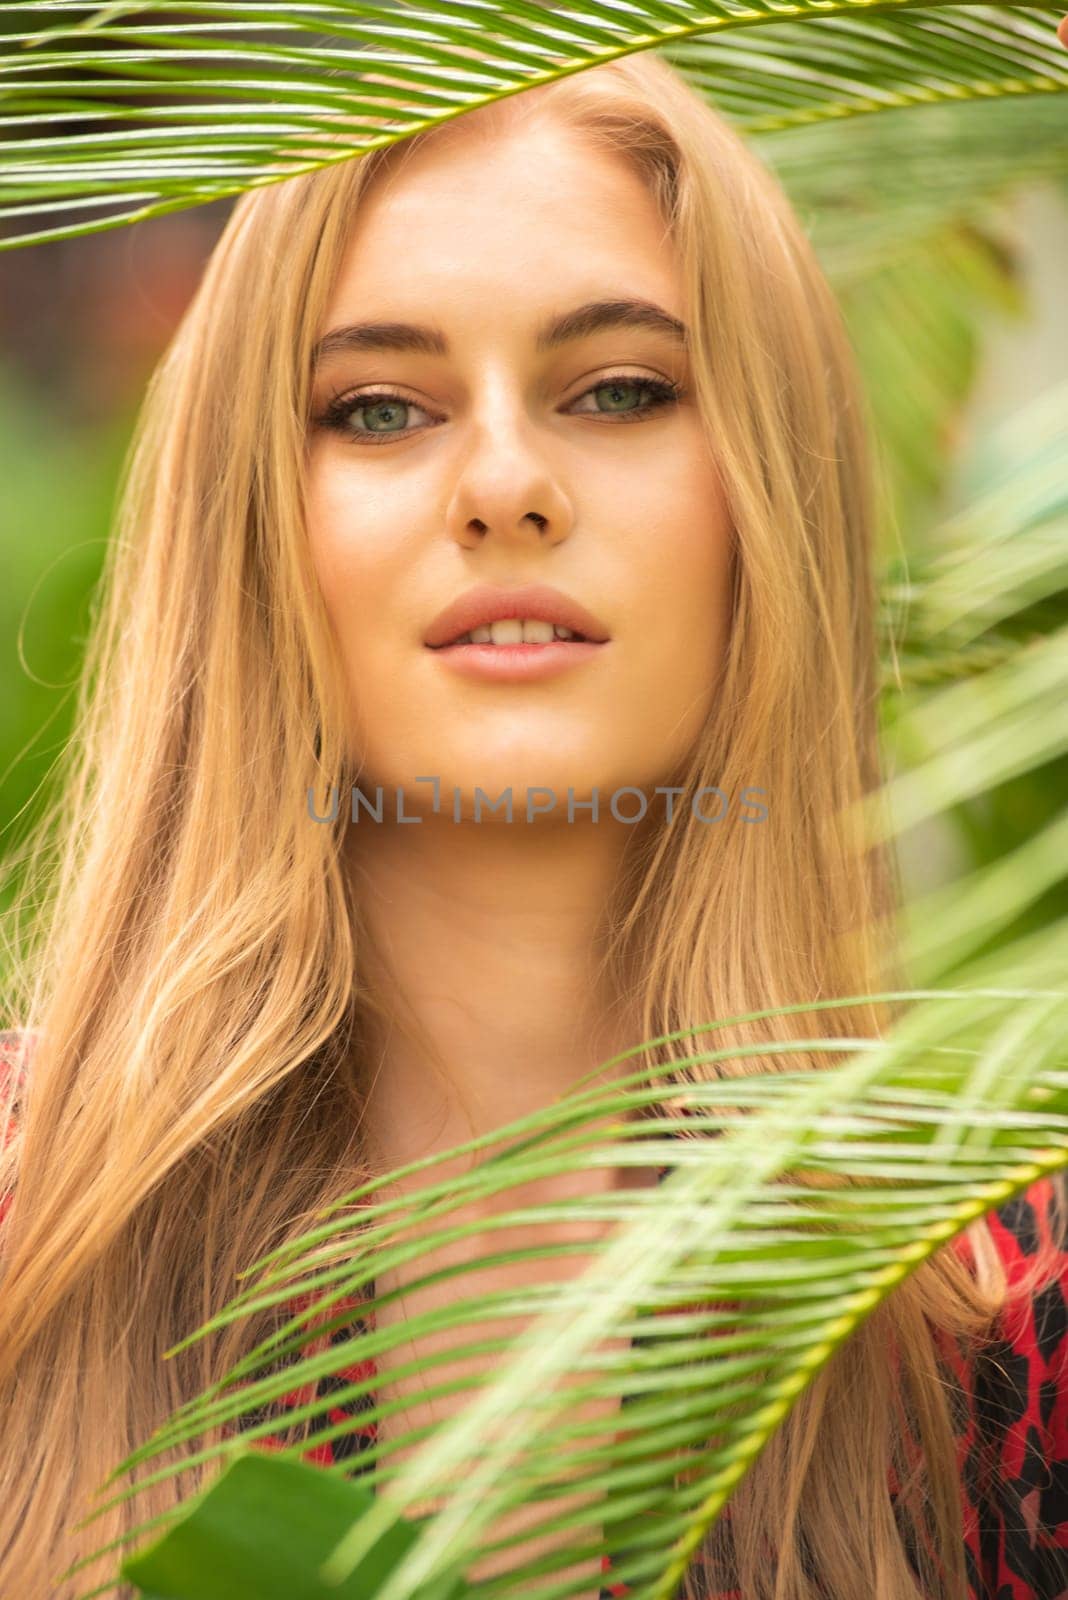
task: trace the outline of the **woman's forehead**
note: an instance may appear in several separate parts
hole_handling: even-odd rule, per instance
[[[374,300],[381,314],[426,318],[428,296],[438,293],[519,297],[532,307],[548,293],[554,302],[572,304],[618,291],[677,301],[675,252],[653,196],[623,159],[599,149],[565,126],[539,121],[513,128],[501,139],[487,140],[480,135],[422,147],[394,169],[376,176],[361,199],[338,272],[330,310],[331,321]]]

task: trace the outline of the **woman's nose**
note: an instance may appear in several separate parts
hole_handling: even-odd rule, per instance
[[[543,438],[538,436],[536,424],[511,401],[512,416],[501,416],[509,407],[498,405],[495,416],[473,418],[447,509],[446,524],[448,535],[468,548],[490,539],[521,544],[552,545],[568,537],[573,523],[573,508]]]

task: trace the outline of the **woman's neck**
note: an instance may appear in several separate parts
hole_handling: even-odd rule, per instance
[[[369,1028],[368,1095],[363,1126],[366,1139],[387,1169],[451,1147],[550,1104],[610,1056],[638,1041],[629,1020],[597,974],[606,916],[629,837],[618,825],[457,824],[429,816],[419,825],[370,826],[349,830],[348,863],[357,876],[361,919],[373,946],[372,982],[378,1009],[390,1022],[372,1016]]]

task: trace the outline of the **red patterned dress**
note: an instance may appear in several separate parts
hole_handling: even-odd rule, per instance
[[[967,1400],[957,1433],[969,1600],[1068,1600],[1068,1240],[1051,1238],[1052,1179],[1047,1176],[990,1215],[991,1233],[1006,1267],[1010,1287],[1021,1280],[1041,1243],[1053,1244],[1055,1271],[1042,1290],[1011,1301],[1001,1321],[998,1340],[975,1357],[970,1373],[956,1367]],[[344,1432],[307,1448],[303,1459],[323,1466],[347,1461],[353,1477],[368,1469],[360,1458],[375,1444],[375,1424],[366,1418],[374,1403],[369,1390],[357,1398],[338,1402],[312,1421],[313,1434],[344,1424]],[[291,1392],[272,1405],[271,1415],[338,1393],[351,1384],[374,1382],[374,1363],[365,1359],[338,1367],[335,1374]],[[374,1325],[372,1310],[304,1346],[308,1355],[344,1343]],[[0,1031],[0,1092],[18,1033]],[[627,1586],[612,1582],[607,1558],[602,1600],[627,1595]],[[285,1441],[277,1434],[257,1438],[256,1448],[276,1448]],[[237,1424],[245,1429],[264,1419],[263,1412],[247,1412]],[[954,1243],[969,1260],[969,1242],[960,1234]],[[741,1600],[740,1591],[733,1590],[708,1600]],[[983,1465],[992,1458],[1001,1469],[993,1475]],[[0,1222],[6,1210],[6,1198],[0,1195]]]

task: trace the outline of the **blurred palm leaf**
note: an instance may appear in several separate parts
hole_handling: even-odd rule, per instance
[[[941,521],[929,547],[889,566],[881,583],[882,625],[886,653],[895,642],[897,665],[887,664],[888,684],[923,686],[947,677],[967,676],[1015,655],[1018,646],[1042,638],[1043,607],[1068,589],[1068,386],[1061,383],[979,438],[961,473],[966,507]],[[898,719],[911,717],[908,703],[898,711]]]
[[[1068,881],[1068,803],[1063,781],[1068,735],[1063,709],[1068,697],[1068,385],[1061,384],[979,438],[960,475],[967,506],[939,524],[926,549],[887,571],[882,587],[885,658],[884,733],[890,761],[899,771],[883,792],[889,799],[886,818],[897,833],[981,799],[1026,773],[1047,796],[1050,814],[1027,838],[968,874],[914,899],[906,908],[904,928],[912,981],[934,983],[1023,920]]]
[[[936,104],[852,121],[847,135],[833,122],[748,137],[751,144],[776,171],[813,239],[823,266],[840,292],[885,268],[902,262],[953,219],[979,231],[999,217],[998,197],[1019,184],[1068,180],[1068,141],[1063,100],[1048,98]]]
[[[899,241],[882,262],[839,287],[839,299],[869,397],[873,436],[882,473],[879,543],[884,550],[902,544],[920,556],[939,544],[940,530],[931,527],[954,455],[955,437],[982,360],[984,324],[993,312],[1023,320],[1026,304],[1014,261],[1002,250],[997,219],[977,227],[959,210],[948,210],[935,229],[903,246]],[[866,232],[862,217],[853,218],[857,237]]]
[[[994,101],[941,104],[853,120],[847,138],[833,121],[752,139],[757,151],[776,171],[806,227],[841,304],[866,384],[883,470],[881,545],[889,551],[902,540],[920,553],[929,543],[963,415],[982,357],[985,331],[994,317],[1023,321],[1028,309],[1020,278],[1019,247],[1009,208],[1021,186],[1068,179],[1068,145],[1062,101],[1008,98]]]
[[[480,1549],[514,1550],[514,1533],[487,1545],[486,1532],[517,1506],[546,1506],[536,1532],[570,1534],[572,1545],[478,1585],[488,1599],[524,1591],[534,1576],[601,1552],[575,1534],[575,1511],[557,1503],[573,1490],[575,1467],[614,1557],[613,1576],[643,1596],[668,1596],[730,1493],[799,1395],[849,1334],[916,1265],[973,1219],[1068,1161],[1068,993],[1058,987],[1065,927],[1027,948],[1028,985],[1013,984],[1014,962],[1003,956],[1000,985],[919,996],[888,1039],[848,1041],[845,1061],[830,1069],[714,1081],[671,1094],[686,1119],[623,1123],[625,1112],[662,1107],[665,1093],[643,1068],[613,1087],[581,1091],[464,1148],[483,1157],[462,1177],[434,1183],[435,1158],[398,1171],[423,1171],[426,1185],[414,1198],[374,1202],[370,1183],[342,1198],[320,1227],[257,1266],[255,1281],[209,1328],[309,1293],[315,1301],[117,1469],[118,1475],[308,1381],[413,1338],[460,1326],[471,1339],[424,1362],[428,1398],[471,1388],[471,1379],[434,1382],[433,1367],[475,1348],[507,1356],[498,1374],[398,1470],[387,1459],[417,1434],[379,1445],[376,1502],[338,1546],[325,1581],[344,1578],[394,1522],[430,1495],[441,1505],[376,1600],[411,1600],[425,1583],[455,1577]],[[436,1269],[438,1278],[460,1277],[456,1301],[280,1369],[276,1362],[299,1351],[311,1316],[363,1291],[376,1271],[406,1258],[421,1262],[443,1238],[491,1239],[494,1228],[537,1219],[615,1224],[581,1278],[465,1297],[462,1265]],[[591,1163],[673,1163],[672,1177],[658,1188],[613,1192],[504,1213],[490,1224],[454,1219],[463,1204]],[[575,1420],[584,1401],[627,1396],[629,1426],[623,1441],[605,1442],[606,1424]],[[500,1262],[589,1253],[590,1246],[557,1244],[494,1254]],[[487,1339],[479,1323],[508,1315],[532,1321],[516,1339]],[[700,1041],[674,1065],[715,1064],[745,1051],[705,1049]],[[350,1396],[344,1390],[312,1401],[290,1418],[325,1412]],[[791,1049],[843,1049],[843,1040],[799,1037]],[[618,1142],[590,1143],[590,1128],[609,1119]],[[205,1446],[201,1460],[242,1453],[248,1444]],[[322,1324],[327,1331],[352,1319],[344,1309]],[[566,1576],[546,1595],[576,1594]],[[638,1341],[604,1353],[606,1337]],[[433,1265],[404,1292],[434,1280]]]
[[[855,0],[793,0],[787,12],[776,0],[588,0],[580,12],[518,0],[443,0],[420,9],[337,0],[281,6],[160,0],[134,6],[24,0],[0,7],[5,43],[1,108],[0,222],[74,212],[77,220],[8,236],[0,247],[75,235],[229,195],[386,144],[484,103],[627,53],[660,47],[741,126],[759,132],[942,102],[1026,96],[1037,104],[1068,89],[1068,64],[1054,37],[1057,8],[929,6],[894,0],[860,11]],[[368,68],[390,79],[386,84],[369,81]]]

